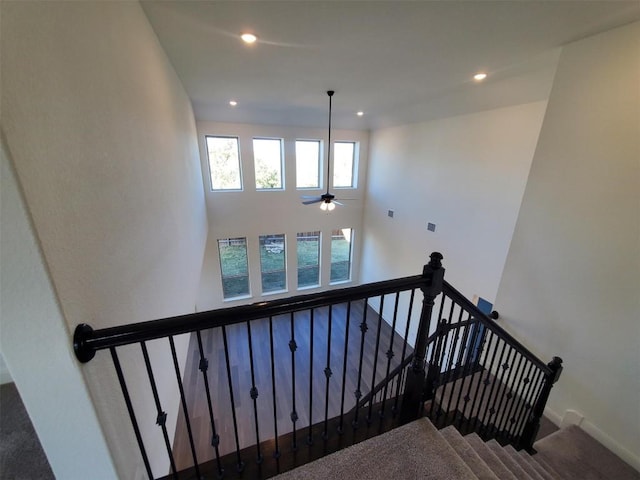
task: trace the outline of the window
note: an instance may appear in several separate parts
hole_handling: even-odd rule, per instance
[[[319,286],[320,282],[320,231],[297,233],[297,258],[298,270],[297,274],[298,280],[298,288],[305,288]]]
[[[266,293],[286,290],[286,267],[285,244],[285,234],[275,234],[273,235],[262,235],[259,237],[261,268],[262,292]]]
[[[236,137],[228,137],[206,136],[206,142],[210,173],[212,190],[241,190],[242,186],[238,140]]]
[[[314,140],[296,140],[296,186],[298,189],[309,188],[320,188],[320,141]]]
[[[351,258],[352,250],[353,230],[350,228],[342,228],[344,229],[333,230],[331,240],[331,266],[330,283],[349,281],[351,277]]]
[[[256,189],[283,189],[282,172],[282,141],[279,139],[261,139],[257,138],[253,140],[254,159],[256,182]]]
[[[246,296],[250,295],[249,284],[247,249],[247,245],[246,238],[227,238],[218,240],[218,245],[221,269],[223,289],[223,295],[225,299],[229,299]]]
[[[333,186],[340,188],[355,188],[354,176],[355,156],[356,151],[354,142],[335,142],[334,147],[333,181]]]

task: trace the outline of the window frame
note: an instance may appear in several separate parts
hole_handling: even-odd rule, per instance
[[[231,301],[249,298],[251,297],[251,273],[249,259],[249,243],[247,237],[238,237],[232,237],[218,238],[217,241],[219,265],[220,265],[220,276],[221,280],[223,301]],[[226,297],[224,282],[226,277],[224,273],[222,253],[220,249],[220,241],[230,241],[236,239],[243,239],[244,241],[245,252],[247,285],[247,293],[242,293],[238,295]]]
[[[259,136],[257,137],[252,137],[253,165],[254,163],[254,183],[256,191],[264,192],[267,191],[285,191],[286,188],[285,183],[285,178],[284,139],[280,137],[263,137]],[[280,150],[280,187],[274,188],[270,188],[258,187],[257,182],[258,177],[256,169],[257,167],[255,149],[255,140],[260,140],[279,141]]]
[[[319,190],[323,188],[323,141],[319,139],[296,138],[295,143],[295,151],[296,183],[296,190]],[[318,145],[317,170],[317,185],[309,187],[302,187],[298,186],[298,153],[297,148],[298,142],[317,143]]]
[[[344,227],[340,228],[332,229],[332,230],[329,248],[330,257],[329,262],[329,285],[335,285],[347,283],[352,281],[353,277],[354,234],[355,229],[351,227]],[[349,261],[348,278],[346,279],[336,280],[332,280],[333,254],[333,231],[338,230],[344,235],[342,231],[346,229],[350,229],[349,250],[349,254],[348,263]]]
[[[358,181],[358,174],[357,176],[359,160],[359,142],[351,140],[342,140],[338,141],[334,141],[332,146],[333,150],[332,163],[332,178],[330,179],[332,188],[337,189],[357,189]],[[353,150],[351,160],[351,184],[347,186],[343,186],[335,185],[336,171],[336,167],[335,148],[336,144],[349,144],[353,145]]]
[[[287,235],[284,233],[258,234],[258,247],[260,262],[260,276],[261,292],[263,296],[288,292],[288,273],[287,240]],[[265,290],[263,258],[262,249],[265,244],[262,239],[266,240],[271,237],[282,237],[282,246],[280,251],[276,252],[270,252],[265,245],[265,249],[268,252],[278,254],[282,253],[283,257],[283,270],[284,284],[283,288],[271,290]],[[265,272],[269,274],[274,272]]]
[[[321,229],[316,231],[296,232],[296,259],[297,261],[296,270],[297,290],[305,290],[315,288],[322,286],[322,239],[323,237]],[[317,263],[317,280],[316,284],[300,286],[300,263],[298,249],[299,242],[299,238],[301,234],[317,234],[318,240]]]
[[[240,192],[244,191],[244,182],[242,166],[242,160],[239,136],[231,135],[217,135],[205,134],[205,149],[207,157],[207,161],[209,172],[210,191],[218,193],[231,192]],[[208,138],[234,139],[236,140],[238,164],[238,172],[240,184],[240,188],[214,188],[212,165],[208,142]]]

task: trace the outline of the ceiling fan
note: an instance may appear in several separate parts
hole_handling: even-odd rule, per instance
[[[330,169],[331,163],[330,159],[331,149],[331,128],[332,106],[332,96],[336,93],[332,90],[328,90],[327,94],[329,97],[329,118],[328,137],[327,160],[327,175],[326,179],[327,189],[325,193],[319,196],[302,196],[303,201],[301,202],[305,205],[320,203],[321,210],[326,211],[330,211],[334,210],[336,205],[344,206],[345,205],[335,200],[335,196],[329,192],[330,176]]]

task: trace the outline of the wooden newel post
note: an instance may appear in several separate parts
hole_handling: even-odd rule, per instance
[[[547,364],[550,370],[549,374],[545,375],[545,381],[540,394],[533,408],[531,415],[524,428],[518,446],[523,449],[531,453],[535,453],[533,446],[540,427],[540,420],[542,417],[552,388],[559,378],[563,368],[562,364],[563,362],[560,357],[553,357],[552,361]]]
[[[422,416],[422,410],[425,399],[425,390],[428,384],[425,368],[425,358],[432,314],[435,299],[442,291],[444,274],[445,270],[442,266],[442,254],[434,251],[430,256],[430,262],[423,269],[424,284],[421,288],[424,298],[417,335],[413,361],[407,372],[407,377],[404,390],[400,417],[401,423],[407,423]]]

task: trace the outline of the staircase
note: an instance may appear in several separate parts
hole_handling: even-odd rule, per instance
[[[359,480],[395,479],[484,480],[552,480],[556,479],[579,480],[640,480],[640,474],[578,428],[573,426],[556,432],[536,442],[537,454],[531,455],[522,450],[517,452],[511,445],[502,446],[495,439],[485,442],[475,433],[463,436],[452,426],[439,430],[425,417],[413,422],[275,477],[279,480],[303,479],[308,480],[340,479]]]

